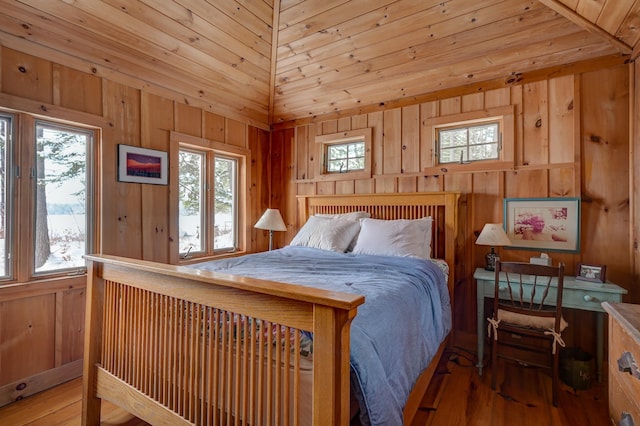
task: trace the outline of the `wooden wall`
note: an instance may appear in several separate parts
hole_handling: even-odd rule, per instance
[[[629,214],[629,69],[627,64],[610,68],[593,70],[465,95],[454,96],[419,104],[279,129],[272,134],[273,198],[286,214],[290,232],[277,235],[279,245],[285,244],[296,232],[294,200],[296,194],[332,194],[439,191],[461,191],[464,195],[461,217],[460,256],[456,279],[456,328],[475,334],[475,283],[472,277],[475,268],[483,265],[487,248],[474,244],[477,235],[486,222],[502,222],[503,197],[582,197],[581,250],[579,254],[550,253],[554,262],[563,261],[571,274],[577,262],[607,264],[607,278],[631,291],[627,300],[640,301],[640,290],[632,279]],[[465,170],[436,174],[424,174],[431,165],[431,133],[427,120],[431,118],[508,105],[515,105],[515,170],[475,170],[472,163]],[[352,180],[314,180],[317,166],[314,136],[371,127],[373,135],[373,175],[370,179]],[[589,349],[594,348],[595,320],[593,313],[568,312],[570,323],[581,325],[572,327],[568,342]],[[527,261],[536,252],[510,249],[498,251],[505,259]]]
[[[268,180],[264,178],[268,169],[269,133],[240,121],[228,118],[185,104],[179,100],[166,98],[21,52],[0,46],[0,107],[102,129],[102,139],[99,143],[98,190],[101,208],[98,219],[100,240],[96,250],[103,253],[161,262],[177,261],[177,211],[170,212],[170,197],[176,196],[176,189],[170,186],[146,185],[116,182],[117,143],[169,151],[170,147],[170,132],[175,131],[250,150],[250,181],[248,185],[248,208],[244,220],[248,236],[245,250],[265,250],[269,242],[266,232],[254,230],[253,226],[269,203]],[[30,394],[63,380],[80,375],[84,332],[85,277],[74,277],[3,286],[0,282],[0,405]],[[170,164],[170,174],[177,173],[176,164]]]
[[[630,97],[630,72],[627,66],[599,69],[421,103],[280,129],[272,133],[188,104],[179,99],[168,99],[139,87],[133,87],[2,46],[0,53],[0,106],[65,121],[82,123],[102,129],[99,194],[101,198],[99,252],[164,262],[173,260],[172,243],[178,219],[170,213],[171,187],[116,182],[116,144],[121,143],[169,151],[171,130],[246,148],[251,151],[249,209],[247,213],[248,251],[267,249],[267,234],[251,228],[266,206],[280,207],[290,231],[275,234],[275,246],[284,246],[297,230],[295,194],[402,192],[451,190],[465,193],[458,250],[462,255],[457,266],[456,321],[458,329],[475,332],[475,284],[471,276],[476,266],[482,265],[486,248],[474,246],[475,235],[487,221],[502,221],[502,198],[576,196],[582,197],[582,245],[580,254],[551,254],[555,262],[563,260],[571,272],[577,262],[606,264],[608,278],[631,291],[627,301],[640,302],[640,290],[634,281],[630,213]],[[31,393],[79,372],[82,347],[85,278],[77,277],[0,287],[0,404]],[[444,174],[424,174],[424,169],[430,167],[430,134],[425,123],[428,118],[513,104],[516,110],[516,170],[463,171]],[[373,177],[360,180],[315,180],[316,165],[314,136],[367,127],[373,128]],[[572,326],[568,342],[589,349],[593,347],[595,320],[591,314],[569,313]],[[503,249],[503,257],[526,261],[533,252]]]

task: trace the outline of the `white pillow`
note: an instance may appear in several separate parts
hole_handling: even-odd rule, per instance
[[[353,253],[376,255],[410,257],[425,259],[429,259],[432,229],[432,217],[426,217],[418,220],[407,220],[403,219],[393,220],[363,219],[361,223],[361,229]]]
[[[355,211],[357,212],[352,212],[340,214],[318,214],[315,216],[322,217],[326,217],[330,218],[348,220],[355,221],[359,221],[360,219],[369,218],[371,217],[370,213],[363,211]]]
[[[322,217],[360,222],[360,220],[371,217],[371,214],[365,211],[357,211],[353,212],[338,214],[316,214],[317,217]],[[356,242],[356,238],[357,234],[356,234],[348,246],[346,252],[352,252],[355,246]]]
[[[315,216],[311,216],[289,244],[292,246],[298,246],[315,248],[340,252],[345,252],[350,243],[360,230],[360,225],[358,221],[346,220]]]

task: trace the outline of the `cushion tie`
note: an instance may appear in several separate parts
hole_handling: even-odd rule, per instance
[[[545,335],[552,335],[554,339],[553,341],[552,348],[552,354],[556,354],[556,344],[560,344],[560,346],[565,347],[565,343],[561,337],[561,333],[554,330],[554,329],[550,329],[544,332]]]
[[[488,327],[488,336],[490,337],[492,333],[491,332],[493,328],[494,340],[498,340],[498,334],[497,332],[499,324],[501,320],[500,319],[496,320],[492,318],[487,318],[488,322],[489,322]]]

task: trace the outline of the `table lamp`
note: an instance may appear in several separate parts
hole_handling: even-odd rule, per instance
[[[286,226],[278,209],[268,208],[262,216],[254,226],[255,228],[260,229],[269,230],[269,251],[273,250],[272,249],[272,243],[273,231],[285,231],[287,230]]]
[[[512,244],[504,230],[501,223],[486,223],[476,241],[476,245],[484,245],[491,246],[491,251],[486,254],[486,264],[485,269],[491,271],[495,271],[495,264],[497,256],[495,249],[496,246],[508,246]]]

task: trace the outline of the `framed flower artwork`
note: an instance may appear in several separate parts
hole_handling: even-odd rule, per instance
[[[504,203],[504,222],[505,230],[512,244],[509,248],[529,249],[539,251],[555,251],[577,253],[580,248],[580,198],[505,198]]]

